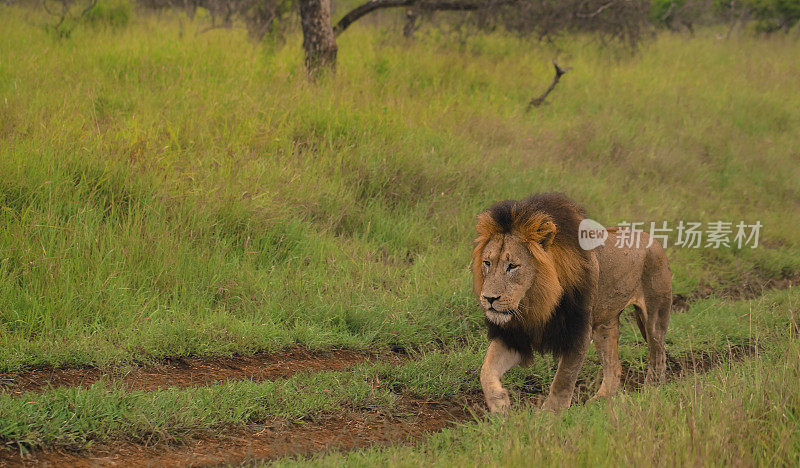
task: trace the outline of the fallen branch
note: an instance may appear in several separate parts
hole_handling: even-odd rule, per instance
[[[376,10],[388,8],[405,7],[413,7],[417,10],[422,11],[472,11],[505,5],[515,3],[520,0],[493,0],[472,2],[464,1],[452,1],[444,0],[440,1],[418,0],[370,0],[345,14],[333,28],[335,37],[339,35],[353,23],[362,17]]]
[[[531,107],[537,107],[543,104],[548,95],[552,92],[562,76],[567,72],[573,68],[571,67],[562,68],[555,62],[557,61],[553,60],[553,64],[555,69],[555,75],[552,83],[543,94],[538,97],[531,99],[526,108],[526,112],[530,111]]]

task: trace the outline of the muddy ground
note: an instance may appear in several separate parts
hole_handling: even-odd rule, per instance
[[[250,379],[256,381],[271,380],[288,377],[298,372],[338,371],[360,363],[378,360],[387,361],[400,361],[404,354],[389,351],[381,352],[364,352],[342,349],[332,349],[321,351],[312,351],[299,346],[276,353],[261,353],[228,357],[185,357],[169,358],[156,365],[141,366],[123,370],[111,368],[105,369],[89,366],[76,368],[64,367],[43,367],[27,369],[16,373],[0,373],[0,390],[18,394],[29,391],[42,392],[50,388],[62,386],[88,386],[102,379],[120,384],[127,389],[147,391],[171,387],[183,388],[218,383],[230,380]]]

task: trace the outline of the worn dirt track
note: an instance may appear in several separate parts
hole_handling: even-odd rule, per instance
[[[311,351],[298,346],[273,353],[260,353],[247,356],[170,358],[156,365],[133,367],[125,373],[112,369],[107,371],[94,367],[72,368],[66,367],[29,369],[16,373],[0,373],[0,390],[16,394],[29,391],[42,392],[52,387],[67,386],[88,386],[102,379],[118,382],[128,389],[149,390],[171,387],[181,388],[205,385],[232,380],[250,379],[260,381],[289,377],[295,373],[340,370],[364,362],[379,360],[401,360],[402,354],[390,352],[374,353],[342,349],[330,349],[322,351]]]
[[[391,411],[376,409],[361,409],[316,415],[302,424],[278,420],[259,425],[222,427],[213,432],[199,434],[178,445],[158,444],[154,446],[123,441],[77,452],[52,450],[38,450],[27,456],[21,456],[17,451],[0,449],[0,466],[7,467],[29,466],[118,467],[169,467],[234,465],[257,460],[267,461],[287,456],[300,456],[335,450],[347,451],[378,445],[413,443],[420,440],[428,433],[439,431],[446,427],[480,418],[486,412],[480,392],[472,392],[453,398],[428,401],[404,395]],[[669,359],[667,381],[673,381],[695,373],[704,373],[727,361],[739,361],[755,353],[756,349],[751,343],[712,353],[700,352]],[[638,391],[644,384],[644,372],[623,366],[623,384],[626,391]],[[520,403],[538,406],[544,397],[541,389],[527,389],[519,395]],[[595,389],[584,381],[580,381],[576,390],[576,405],[585,403]]]
[[[278,420],[261,425],[226,428],[211,433],[199,435],[177,446],[161,444],[154,447],[126,442],[99,447],[83,452],[55,451],[36,451],[31,456],[23,457],[18,454],[0,450],[0,466],[103,467],[190,467],[236,464],[257,460],[271,460],[286,456],[303,455],[337,449],[347,451],[375,445],[386,445],[392,443],[412,443],[425,435],[473,418],[473,413],[482,413],[480,395],[474,394],[457,399],[426,401],[404,396],[391,413],[370,409],[317,415],[310,422],[294,423]]]
[[[672,305],[673,311],[684,311],[688,310],[692,302],[714,296],[730,300],[747,300],[759,297],[769,290],[781,290],[796,286],[800,286],[800,272],[795,271],[793,272],[788,272],[777,278],[764,279],[759,277],[750,278],[743,281],[742,283],[719,289],[713,289],[707,286],[701,286],[699,290],[689,295],[677,294],[673,295]]]

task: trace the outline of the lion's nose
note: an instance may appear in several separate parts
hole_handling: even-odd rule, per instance
[[[499,296],[493,297],[485,296],[484,294],[483,298],[487,301],[488,301],[490,305],[492,305],[494,301],[495,301],[501,297]]]

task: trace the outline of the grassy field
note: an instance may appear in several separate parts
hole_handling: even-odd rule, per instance
[[[243,30],[180,33],[175,17],[136,16],[128,27],[78,27],[68,39],[56,39],[41,26],[47,19],[5,5],[0,10],[0,373],[39,366],[132,366],[168,357],[277,351],[288,346],[407,349],[413,359],[404,365],[365,364],[346,371],[301,375],[275,382],[242,381],[190,389],[136,393],[102,382],[89,388],[55,389],[21,398],[0,393],[0,441],[23,447],[79,447],[118,439],[174,441],[201,429],[258,422],[273,416],[302,418],[343,407],[392,407],[399,392],[437,399],[478,390],[477,372],[485,345],[482,316],[471,295],[468,266],[476,214],[497,199],[522,197],[537,191],[564,191],[587,207],[590,217],[604,223],[701,221],[762,222],[758,249],[668,249],[675,292],[685,295],[784,277],[800,270],[800,155],[798,151],[800,48],[792,36],[718,38],[712,30],[691,37],[661,33],[635,54],[576,36],[545,45],[494,33],[462,37],[423,29],[413,41],[401,41],[399,31],[357,25],[341,36],[338,72],[313,84],[304,77],[299,35],[289,33],[286,44],[248,42]],[[788,316],[797,314],[798,293],[791,289],[746,302],[712,296],[673,316],[667,351],[677,357],[759,343],[758,353],[695,378],[571,410],[564,418],[544,417],[531,410],[442,432],[419,446],[319,458],[319,463],[388,464],[495,462],[523,465],[532,456],[565,464],[604,462],[599,453],[616,453],[605,463],[796,464],[800,453],[800,392],[797,341]],[[550,83],[552,58],[572,68],[545,105],[526,114],[524,105]],[[621,357],[632,369],[644,366],[645,348],[626,321]],[[508,377],[517,396],[532,385],[526,370]],[[536,363],[533,372],[543,383],[553,374],[549,359]],[[598,363],[592,354],[581,378],[596,385]]]
[[[382,364],[361,365],[347,371],[304,374],[276,382],[238,381],[217,385],[179,390],[167,389],[149,392],[129,391],[101,382],[88,388],[60,388],[21,397],[0,394],[0,437],[31,447],[51,446],[80,447],[91,441],[107,442],[116,438],[156,441],[166,441],[232,423],[254,423],[278,416],[296,420],[310,417],[321,411],[370,407],[391,409],[399,393],[432,399],[450,397],[479,390],[478,372],[482,358],[481,345],[450,352],[431,352],[416,356],[412,362],[397,366]],[[747,382],[734,384],[743,390],[751,386],[753,392],[773,386],[773,379],[795,384],[775,387],[771,391],[786,393],[786,399],[771,401],[794,424],[799,423],[800,386],[788,373],[800,373],[800,362],[792,357],[797,351],[797,329],[799,317],[786,317],[787,310],[797,311],[800,293],[793,291],[781,291],[753,301],[732,302],[710,301],[674,317],[668,342],[670,355],[674,360],[701,359],[716,354],[726,370],[744,375],[758,366],[759,372]],[[548,386],[554,375],[551,359],[540,359],[529,369],[513,369],[506,380],[517,395],[541,392],[540,385]],[[621,357],[629,368],[644,370],[648,351],[632,325],[623,328]],[[673,404],[675,388],[692,388],[702,396],[716,388],[712,380],[695,389],[696,379],[661,389],[649,389],[633,399],[648,398],[651,405],[660,399]],[[592,350],[580,377],[595,391],[602,375],[597,357]],[[599,423],[606,416],[589,406],[572,408],[571,412]],[[742,365],[729,358],[732,350],[750,346],[753,352]],[[771,367],[783,369],[788,374],[777,376],[766,375]],[[800,443],[800,434],[792,434],[777,426],[781,436],[794,435],[793,443]],[[582,430],[591,432],[604,424],[590,424]],[[588,398],[592,392],[585,390],[578,395],[579,400]],[[716,402],[716,393],[706,396]]]
[[[800,412],[800,347],[795,333],[791,340],[781,341],[782,347],[741,363],[723,367],[697,378],[638,393],[620,395],[606,402],[571,409],[564,415],[557,417],[532,410],[514,412],[507,419],[493,418],[478,424],[466,425],[433,436],[421,446],[321,456],[301,462],[323,466],[529,466],[533,463],[546,466],[795,466],[800,458]],[[297,460],[284,460],[276,466],[295,465]]]

